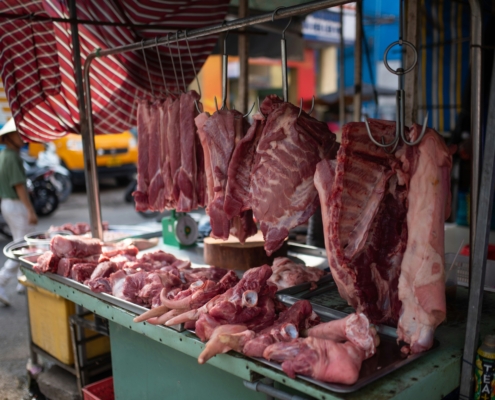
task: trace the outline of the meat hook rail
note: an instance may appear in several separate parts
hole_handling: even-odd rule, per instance
[[[382,136],[381,142],[377,141],[372,134],[366,117],[365,120],[366,128],[369,137],[374,144],[380,147],[385,148],[387,152],[394,152],[398,144],[400,137],[406,145],[413,146],[418,144],[422,139],[426,131],[428,117],[428,113],[426,113],[421,133],[415,141],[408,141],[405,136],[405,102],[404,79],[404,75],[408,73],[414,69],[417,63],[418,55],[416,47],[410,42],[403,39],[404,21],[403,0],[400,1],[399,26],[399,40],[392,43],[386,48],[383,58],[384,64],[388,71],[398,76],[398,84],[399,88],[396,92],[396,133],[394,139],[389,143],[385,143]],[[414,58],[412,65],[406,69],[400,67],[395,70],[389,66],[387,57],[389,52],[395,45],[401,46],[406,45],[412,50]],[[392,146],[391,150],[387,149]]]

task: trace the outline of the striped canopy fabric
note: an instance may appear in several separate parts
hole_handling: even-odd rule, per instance
[[[28,140],[49,141],[71,133],[80,133],[80,125],[70,24],[65,22],[38,21],[33,17],[69,18],[68,0],[1,0],[0,13],[9,14],[8,18],[0,16],[0,61],[1,75],[14,119],[22,136]],[[141,51],[129,52],[113,56],[94,59],[91,70],[91,96],[93,103],[93,119],[96,133],[114,133],[124,131],[135,125],[136,98],[156,98],[165,96],[165,88],[172,92],[182,90],[194,79],[194,71],[198,72],[218,40],[216,36],[208,36],[165,46],[159,46]],[[114,26],[79,24],[81,59],[83,64],[89,53],[98,48],[105,49],[172,34],[179,30],[193,29],[222,22],[227,12],[229,0],[76,0],[77,18],[81,20],[101,21],[128,24],[128,26]]]
[[[419,121],[423,121],[426,111],[429,116],[428,125],[441,132],[452,131],[455,127],[458,114],[461,110],[462,95],[469,73],[469,67],[470,7],[468,1],[432,0],[422,0],[422,12],[420,16],[420,45],[418,51],[419,79],[419,90],[418,113]]]

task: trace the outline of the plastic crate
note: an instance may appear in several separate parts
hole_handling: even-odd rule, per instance
[[[74,359],[69,321],[69,317],[75,313],[75,307],[74,303],[28,282],[22,282],[27,288],[27,294],[32,342],[39,347],[63,363],[69,365],[74,364]],[[88,359],[110,352],[110,342],[108,337],[101,337],[86,343],[86,353]],[[85,330],[86,337],[90,337],[96,334],[93,330]],[[87,318],[94,318],[92,315]]]
[[[83,393],[83,400],[114,400],[115,396],[114,397],[113,377],[110,377],[94,383],[86,386],[82,389]]]

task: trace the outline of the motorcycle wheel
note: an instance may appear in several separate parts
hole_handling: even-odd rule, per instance
[[[62,189],[59,191],[57,191],[58,197],[59,202],[65,202],[68,198],[71,193],[73,188],[72,184],[71,179],[70,177],[59,173],[55,173],[54,176],[57,181],[61,184]]]
[[[39,216],[47,216],[53,213],[58,207],[59,201],[55,188],[48,182],[43,181],[33,183],[34,188],[31,194],[31,200],[36,213]]]

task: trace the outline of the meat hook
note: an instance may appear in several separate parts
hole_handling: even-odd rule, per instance
[[[187,35],[187,30],[184,30],[184,35],[190,59],[192,65],[193,71],[197,85],[200,99],[201,99],[202,94],[199,79],[196,71],[195,66],[190,48]],[[194,100],[195,107],[199,114],[201,114],[200,108],[199,108],[197,100]]]
[[[184,70],[182,65],[182,61],[181,52],[179,45],[179,41],[178,36],[181,31],[179,30],[177,31],[176,32],[176,46],[179,58],[179,61],[182,78],[183,84],[183,91],[184,93],[187,92],[187,87],[184,74]]]
[[[247,114],[243,115],[243,118],[245,118],[250,115],[254,108],[255,104],[255,102],[253,102],[253,104],[251,108]],[[258,101],[259,103],[259,100]]]
[[[267,116],[264,114],[263,114],[260,108],[260,106],[259,95],[257,98],[257,103],[258,111],[266,120]]]
[[[145,64],[146,69],[148,76],[149,81],[152,95],[153,98],[155,98],[154,89],[151,78],[151,75],[148,66],[147,59],[145,54],[144,45],[144,38],[142,41],[142,49],[143,57]]]
[[[161,72],[164,86],[166,96],[167,94],[168,96],[169,92],[167,88],[167,84],[163,68],[161,60],[160,53],[158,47],[158,41],[157,43],[158,37],[155,37],[155,43],[157,55]]]
[[[309,115],[313,112],[315,104],[315,97],[313,94],[312,100],[312,104],[311,108],[307,114]],[[303,101],[301,97],[300,102],[300,108],[299,112],[298,117],[299,118],[302,112],[302,105]]]
[[[292,16],[288,23],[282,32],[281,43],[281,53],[282,75],[282,80],[283,98],[284,102],[288,102],[288,87],[287,64],[287,50],[285,37],[285,33],[292,21]],[[286,7],[279,7],[275,9],[272,15],[272,22],[274,22],[274,18],[278,10]]]
[[[176,89],[180,94],[180,87],[176,71],[175,65],[172,54],[170,45],[170,41],[169,37],[170,33],[171,32],[167,33],[167,45],[169,49],[169,53],[173,69],[176,83]]]

